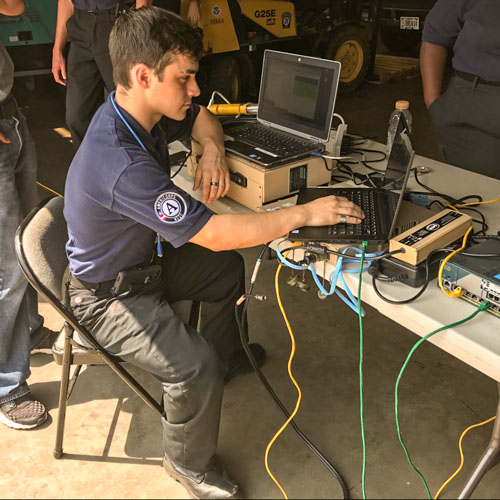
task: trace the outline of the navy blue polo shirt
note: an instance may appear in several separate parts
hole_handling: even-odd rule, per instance
[[[91,282],[98,282],[114,279],[120,271],[150,262],[155,248],[156,232],[175,247],[183,245],[201,230],[212,214],[204,205],[176,186],[171,180],[167,144],[173,141],[188,139],[194,122],[199,112],[199,105],[192,104],[183,121],[176,121],[163,117],[149,134],[129,113],[119,107],[121,113],[147,149],[145,152],[118,115],[109,98],[95,114],[82,143],[71,164],[66,181],[64,214],[68,225],[69,239],[66,246],[71,272],[80,279]]]
[[[438,0],[432,9],[426,17],[422,35],[423,41],[453,49],[452,66],[457,70],[473,74],[486,80],[500,82],[500,0]]]

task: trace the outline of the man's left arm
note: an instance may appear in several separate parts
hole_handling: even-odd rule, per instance
[[[152,5],[152,0],[136,0],[135,5],[136,9],[138,9],[145,6],[149,6]]]
[[[17,16],[23,13],[25,9],[25,4],[24,0],[0,0],[0,14],[8,16]]]
[[[204,107],[200,105],[200,111],[195,120],[192,129],[192,137],[202,146],[202,155],[199,161],[195,176],[193,189],[197,190],[202,182],[203,185],[202,198],[203,203],[209,203],[217,199],[226,195],[230,186],[229,170],[225,159],[224,138],[222,127],[217,119]]]

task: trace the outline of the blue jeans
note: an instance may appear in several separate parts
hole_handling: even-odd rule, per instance
[[[36,155],[34,143],[28,130],[25,118],[19,110],[16,117],[0,118],[0,132],[11,141],[8,145],[0,141],[0,329],[0,404],[29,392],[26,382],[30,374],[29,362],[30,350],[30,331],[41,325],[42,320],[37,311],[37,296],[35,291],[26,281],[18,264],[15,254],[14,239],[16,230],[23,218],[35,205],[37,201],[36,176]]]

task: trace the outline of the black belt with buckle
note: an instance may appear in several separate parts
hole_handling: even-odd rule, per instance
[[[138,266],[118,273],[116,279],[104,281],[99,283],[83,281],[71,274],[70,283],[76,288],[84,288],[90,291],[94,294],[109,294],[113,296],[126,295],[140,291],[147,287],[159,285],[161,281],[162,269],[160,264],[151,264],[144,266]]]
[[[77,288],[83,288],[93,292],[93,293],[97,292],[104,293],[110,293],[113,286],[115,282],[115,279],[96,283],[85,281],[77,278],[72,274],[70,280],[71,285]]]
[[[130,9],[131,5],[117,3],[115,6],[108,9],[101,9],[89,10],[75,9],[81,14],[93,17],[105,16],[107,17],[112,16],[117,17],[122,13]]]
[[[0,105],[0,118],[7,119],[18,116],[18,107],[15,97],[11,95],[5,99]]]
[[[458,77],[464,80],[471,82],[475,84],[482,84],[494,86],[500,86],[500,82],[486,80],[473,74],[456,70],[455,73]]]

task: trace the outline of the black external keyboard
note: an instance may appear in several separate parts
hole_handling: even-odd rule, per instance
[[[229,135],[240,140],[261,148],[279,156],[294,153],[308,152],[314,150],[311,146],[311,142],[290,136],[290,135],[273,130],[263,125],[256,123],[230,129]]]
[[[370,189],[361,189],[357,190],[349,189],[344,190],[340,188],[335,193],[336,196],[342,196],[348,199],[357,205],[363,210],[365,217],[360,224],[339,223],[334,225],[328,226],[328,232],[330,235],[347,236],[356,236],[364,234],[373,236],[380,233],[376,213],[376,202],[375,200],[377,193]]]

